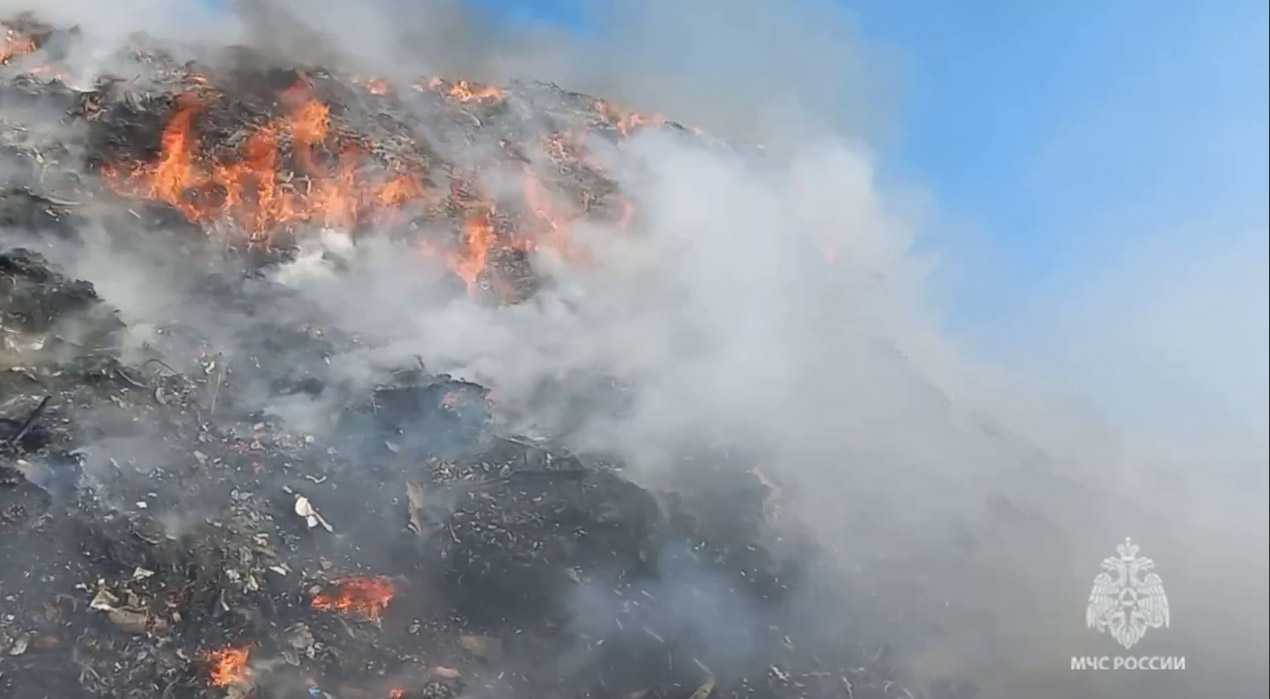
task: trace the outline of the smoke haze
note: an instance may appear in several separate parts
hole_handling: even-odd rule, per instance
[[[654,0],[591,13],[595,35],[504,24],[456,2],[289,0],[242,4],[231,14],[134,0],[111,3],[38,2],[41,18],[77,24],[107,47],[136,30],[193,43],[245,42],[304,60],[349,62],[376,74],[447,74],[547,80],[765,148],[752,154],[688,147],[674,136],[650,131],[600,155],[638,207],[633,234],[593,224],[575,233],[596,262],[581,267],[543,257],[553,280],[531,303],[493,309],[443,294],[429,274],[378,239],[352,246],[339,232],[326,232],[323,246],[345,258],[338,273],[313,253],[277,271],[275,278],[353,331],[383,339],[373,351],[331,361],[346,381],[370,384],[382,368],[421,357],[427,367],[491,386],[511,428],[565,436],[573,446],[618,451],[647,484],[669,484],[693,466],[681,456],[694,443],[725,444],[757,455],[782,488],[782,509],[831,556],[823,572],[856,601],[817,620],[895,643],[917,672],[981,684],[983,697],[1165,697],[1264,696],[1267,689],[1267,515],[1266,231],[1196,243],[1197,234],[1163,237],[1151,248],[1093,260],[1090,286],[1037,310],[1035,325],[991,329],[998,352],[978,354],[942,323],[930,276],[938,261],[916,250],[939,249],[905,199],[879,182],[873,145],[891,118],[888,70],[834,2],[677,2]],[[1128,535],[1156,560],[1173,608],[1173,627],[1148,633],[1142,654],[1187,656],[1186,672],[1092,674],[1069,671],[1070,656],[1116,654],[1111,640],[1083,626],[1084,609],[1098,564]],[[61,259],[137,327],[179,315],[230,345],[233,321],[182,285],[181,260],[87,245]],[[268,406],[289,419],[320,425],[332,407],[316,402]],[[635,390],[617,410],[594,385],[612,379]],[[439,142],[442,153],[467,145]]]

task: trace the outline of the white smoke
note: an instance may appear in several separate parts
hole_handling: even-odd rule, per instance
[[[685,439],[740,445],[767,454],[792,508],[847,568],[860,570],[879,620],[867,631],[894,638],[929,676],[956,675],[983,685],[985,697],[1194,696],[1210,681],[1253,697],[1264,686],[1267,522],[1265,372],[1265,236],[1257,232],[1258,256],[1219,250],[1181,282],[1162,273],[1179,259],[1171,250],[1136,268],[1146,279],[1116,273],[1084,297],[1039,310],[1046,332],[1021,325],[1009,342],[1023,357],[1007,367],[976,358],[942,327],[926,280],[932,262],[914,252],[917,224],[875,178],[876,157],[861,140],[883,116],[860,102],[883,93],[831,3],[730,5],[653,3],[630,9],[614,44],[598,54],[586,42],[543,29],[501,44],[506,27],[488,31],[455,3],[384,3],[349,5],[273,2],[369,66],[393,61],[395,26],[419,26],[420,36],[466,28],[419,49],[420,72],[457,63],[492,76],[531,70],[578,88],[603,89],[683,120],[768,144],[762,159],[710,151],[655,133],[634,138],[610,158],[613,172],[637,204],[638,220],[629,234],[596,226],[574,230],[596,257],[593,267],[557,266],[554,285],[529,304],[491,309],[464,299],[442,301],[418,263],[371,242],[341,274],[316,273],[310,256],[279,276],[354,329],[392,338],[376,352],[335,362],[352,375],[373,376],[373,366],[422,357],[429,367],[487,383],[522,426],[551,430],[566,420],[539,391],[579,375],[612,375],[636,387],[636,405],[623,417],[593,416],[572,439],[621,450],[650,482],[683,464],[669,460]],[[1176,629],[1154,635],[1169,652],[1207,661],[1182,673],[1086,678],[1066,670],[1069,656],[1108,653],[1106,639],[1082,628],[1085,599],[1098,562],[1129,534],[1158,562],[1175,606]],[[671,75],[661,57],[701,36],[697,61]],[[762,52],[752,50],[765,25],[803,30]],[[59,4],[56,12],[117,31],[99,11]],[[1033,351],[1038,335],[1077,370],[1054,371],[1051,354]],[[1161,389],[1183,374],[1190,399],[1172,402]],[[1240,466],[1214,472],[1216,459]],[[1202,423],[1200,436],[1180,429]]]

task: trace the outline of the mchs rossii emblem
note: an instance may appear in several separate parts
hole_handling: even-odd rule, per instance
[[[1153,571],[1155,564],[1152,559],[1137,555],[1140,548],[1128,538],[1117,549],[1118,557],[1108,557],[1102,561],[1103,571],[1094,580],[1086,611],[1086,621],[1089,628],[1108,633],[1126,649],[1130,649],[1142,639],[1147,630],[1169,626],[1169,606],[1160,576]]]

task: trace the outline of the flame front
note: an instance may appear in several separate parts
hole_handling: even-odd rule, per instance
[[[645,126],[660,126],[665,123],[665,118],[660,114],[655,114],[649,117],[636,113],[630,113],[618,120],[616,127],[623,136],[628,136],[636,130]]]
[[[385,213],[425,199],[426,189],[420,172],[389,172],[377,177],[366,174],[367,158],[356,142],[331,137],[329,107],[314,97],[299,98],[304,88],[293,88],[283,94],[283,100],[296,102],[288,116],[255,128],[231,157],[203,157],[194,126],[206,105],[193,93],[181,98],[161,137],[161,155],[155,162],[129,167],[107,167],[102,170],[108,184],[124,195],[148,198],[169,204],[195,223],[230,219],[253,239],[309,222],[351,230],[366,221],[383,220]],[[302,178],[283,177],[288,165]],[[321,156],[332,151],[337,153],[332,164]],[[289,142],[291,158],[287,162],[284,146]]]
[[[477,286],[481,272],[485,269],[490,252],[497,242],[492,225],[487,216],[468,219],[465,246],[460,251],[447,253],[447,260],[451,269],[471,287]]]
[[[370,618],[380,618],[395,596],[396,592],[395,586],[385,577],[379,576],[346,577],[334,581],[327,591],[316,594],[312,601],[312,607],[316,609],[358,614]]]
[[[415,223],[422,215],[435,217],[443,195],[432,187],[422,164],[385,166],[369,155],[374,149],[347,124],[337,123],[330,107],[315,95],[314,87],[304,79],[276,94],[284,115],[247,127],[244,134],[228,143],[216,143],[199,134],[199,122],[224,105],[224,98],[206,79],[192,75],[192,90],[178,98],[160,137],[158,157],[151,161],[108,164],[101,169],[104,181],[120,195],[166,203],[197,224],[226,223],[243,234],[248,242],[272,244],[279,233],[296,234],[313,225],[360,233],[370,225]],[[572,264],[589,262],[571,238],[571,224],[587,216],[592,203],[584,191],[581,204],[561,195],[522,160],[522,218],[518,223],[501,216],[505,195],[487,196],[474,191],[482,188],[474,172],[461,179],[452,173],[448,211],[457,212],[456,238],[448,242],[426,239],[433,234],[422,230],[416,239],[416,248],[443,263],[472,289],[478,286],[499,250],[549,252]],[[584,167],[604,175],[604,169],[588,150],[585,129],[549,133],[542,144],[550,159],[561,167]],[[452,82],[435,78],[414,88],[432,90],[458,102],[502,100],[503,90],[461,79]],[[624,133],[660,119],[621,113],[598,101],[597,107],[609,125]],[[613,217],[621,230],[630,225],[635,210],[630,201],[618,196]],[[378,79],[357,79],[357,83],[376,93],[389,90],[388,82]],[[489,279],[496,287],[506,280]]]
[[[237,648],[229,647],[205,653],[204,658],[211,666],[210,682],[214,687],[226,687],[247,682],[250,676],[250,671],[247,664],[250,656],[250,646]]]
[[[479,84],[465,79],[459,79],[451,83],[439,77],[433,77],[426,84],[427,88],[444,93],[451,98],[460,102],[500,101],[504,95],[503,91],[496,86]],[[422,85],[416,85],[418,90]]]
[[[666,123],[665,117],[659,113],[648,116],[634,112],[625,112],[602,100],[595,100],[594,109],[603,121],[609,124],[619,132],[623,137],[629,136],[644,127],[659,127]]]

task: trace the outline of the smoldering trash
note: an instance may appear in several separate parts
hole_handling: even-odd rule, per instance
[[[346,330],[280,278],[307,268],[338,276],[367,241],[386,245],[444,293],[493,310],[531,303],[552,278],[544,259],[586,267],[590,254],[576,233],[590,226],[613,235],[638,235],[639,206],[608,173],[603,159],[640,130],[655,129],[702,150],[733,148],[695,129],[546,84],[483,85],[463,78],[425,76],[406,84],[314,66],[288,65],[238,46],[193,59],[139,36],[118,57],[133,74],[74,77],[65,64],[79,33],[20,16],[0,23],[0,229],[0,540],[0,697],[435,699],[441,697],[791,698],[922,697],[869,639],[802,637],[785,606],[823,593],[802,584],[806,548],[772,545],[777,490],[749,456],[714,447],[698,452],[694,474],[670,492],[636,483],[615,456],[572,450],[549,436],[516,434],[500,418],[499,389],[436,372],[419,359],[353,378],[344,363],[374,348],[381,338]],[[90,248],[102,258],[156,261],[198,306],[141,328],[77,275]],[[268,407],[306,402],[335,407],[316,428]]]

